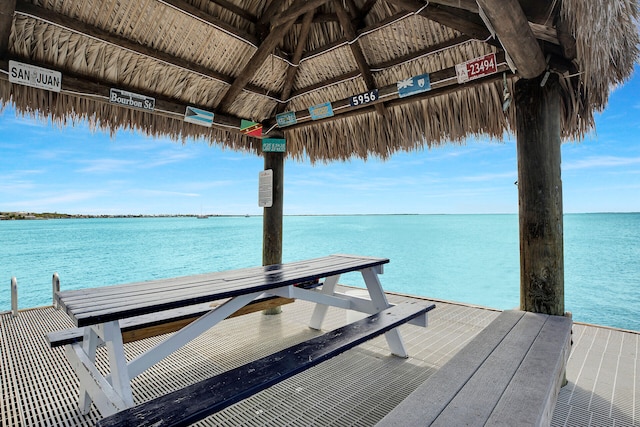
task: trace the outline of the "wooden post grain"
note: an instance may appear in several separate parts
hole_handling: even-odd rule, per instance
[[[516,83],[515,94],[517,125],[517,144],[518,174],[521,290],[520,299],[520,310],[556,315],[564,315],[563,213],[561,170],[561,155],[560,90],[557,75],[551,75],[544,86],[539,85],[543,79],[521,80]]]
[[[7,52],[12,23],[15,10],[16,6],[16,0],[3,0],[0,4],[0,58],[3,58]]]
[[[273,170],[273,198],[272,207],[264,207],[263,226],[263,265],[282,264],[282,240],[283,218],[283,196],[284,174],[284,154],[279,152],[264,152],[264,170]],[[280,306],[264,309],[263,314],[277,314],[281,312]]]

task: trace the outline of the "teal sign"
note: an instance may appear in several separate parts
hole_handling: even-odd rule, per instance
[[[262,141],[262,152],[286,152],[286,140],[278,138],[264,138]]]
[[[294,111],[289,111],[291,112],[286,112],[279,114],[276,115],[277,126],[281,128],[293,125],[297,123],[297,120],[296,115]]]

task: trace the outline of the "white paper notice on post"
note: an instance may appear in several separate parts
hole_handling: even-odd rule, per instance
[[[273,203],[273,170],[270,169],[259,172],[259,207],[271,207]]]

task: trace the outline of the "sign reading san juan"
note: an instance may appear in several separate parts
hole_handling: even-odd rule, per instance
[[[61,87],[62,75],[60,72],[39,67],[10,60],[9,63],[9,82],[57,92],[61,92]]]
[[[155,107],[155,98],[118,89],[111,88],[109,100],[112,103],[134,108],[142,109],[144,110],[153,111]]]

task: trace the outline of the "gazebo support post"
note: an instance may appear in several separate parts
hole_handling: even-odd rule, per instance
[[[263,208],[263,266],[282,263],[283,198],[284,172],[284,154],[280,152],[264,152],[264,170],[273,170],[273,198],[272,206]],[[281,306],[275,307],[263,310],[263,314],[279,314],[281,311]]]
[[[516,83],[515,94],[517,125],[517,145],[520,249],[520,310],[555,315],[564,315],[563,211],[561,172],[561,107],[560,88],[557,75],[551,74],[545,82],[543,77],[527,80],[520,80]]]

